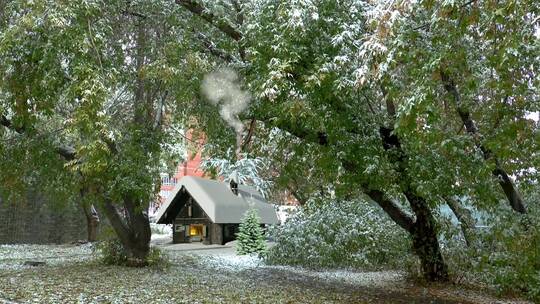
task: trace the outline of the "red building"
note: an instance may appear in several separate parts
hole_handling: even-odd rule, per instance
[[[201,169],[200,165],[202,161],[201,152],[199,151],[194,155],[188,155],[187,160],[180,164],[178,166],[175,172],[170,176],[167,174],[163,174],[161,180],[160,196],[163,198],[166,198],[174,188],[178,181],[180,179],[185,176],[192,176],[203,177],[204,173]]]
[[[180,163],[172,175],[165,173],[162,174],[161,178],[160,197],[159,201],[151,205],[149,210],[151,217],[170,194],[180,179],[185,176],[191,176],[204,177],[204,172],[200,167],[202,160],[202,154],[201,152],[205,141],[203,136],[196,139],[193,138],[193,133],[190,129],[184,138],[188,141],[190,147],[189,151],[196,151],[194,152],[187,152],[185,156],[185,162]]]

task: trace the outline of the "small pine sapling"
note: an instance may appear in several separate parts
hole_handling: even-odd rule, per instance
[[[267,249],[263,228],[262,228],[260,223],[260,219],[255,209],[251,208],[246,213],[239,227],[239,231],[237,234],[237,239],[238,243],[236,248],[237,254],[242,255],[250,254],[254,253],[261,254],[265,253]]]

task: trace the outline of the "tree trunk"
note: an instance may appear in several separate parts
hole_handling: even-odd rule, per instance
[[[429,206],[424,198],[415,193],[411,182],[411,178],[407,172],[406,163],[406,153],[402,150],[400,139],[394,134],[392,128],[380,127],[380,134],[383,146],[385,150],[392,150],[397,153],[390,158],[398,165],[397,168],[404,185],[403,193],[407,199],[416,218],[413,224],[409,226],[407,230],[412,237],[414,253],[419,257],[424,278],[429,281],[446,281],[449,279],[447,266],[444,261],[440,248],[438,240],[438,233],[435,219]],[[404,228],[408,226],[400,225]]]
[[[124,199],[124,205],[126,208],[129,222],[130,232],[131,230],[130,246],[133,257],[137,260],[142,260],[146,265],[146,259],[150,250],[150,244],[151,234],[150,223],[146,212],[148,208],[142,208],[143,204],[131,198]]]
[[[429,281],[448,281],[448,270],[443,258],[438,241],[436,223],[431,211],[424,199],[413,194],[409,191],[404,191],[406,196],[416,217],[416,221],[409,231],[412,237],[414,251],[420,259],[422,271],[425,279]]]
[[[493,157],[497,167],[491,172],[498,180],[500,185],[503,190],[512,209],[517,212],[522,214],[527,212],[519,191],[507,173],[502,167],[498,159],[492,155],[492,151],[485,147],[480,141],[480,135],[477,127],[469,112],[462,107],[459,93],[455,84],[448,74],[442,71],[439,73],[445,89],[452,97],[456,105],[458,114],[467,132],[473,136],[476,145],[482,152],[484,160],[487,160]]]
[[[129,257],[128,262],[128,266],[139,267],[147,265],[147,261],[148,255],[150,251],[150,247],[149,243],[150,239],[132,237],[122,241],[125,249],[129,252],[130,259]]]
[[[138,267],[147,265],[147,258],[150,251],[150,245],[151,232],[148,217],[143,212],[143,208],[141,208],[135,204],[129,199],[125,199],[124,202],[125,211],[126,215],[121,215],[117,208],[108,200],[103,203],[103,210],[110,222],[124,248],[128,254],[129,266],[133,266]]]
[[[87,242],[93,242],[97,241],[97,231],[99,223],[99,216],[96,210],[93,205],[89,202],[88,191],[88,187],[83,186],[80,191],[81,205],[85,215],[87,227]]]
[[[445,201],[452,211],[460,223],[461,230],[463,234],[466,244],[468,247],[474,244],[476,236],[474,231],[475,227],[475,221],[470,211],[462,206],[460,204],[456,199],[449,197],[445,197]]]
[[[99,223],[99,217],[93,205],[85,203],[82,204],[86,219],[87,227],[87,241],[89,242],[93,242],[97,241],[97,231]]]
[[[448,281],[448,270],[443,258],[439,245],[435,220],[430,209],[424,199],[413,194],[409,191],[405,191],[404,193],[410,204],[416,217],[415,220],[407,214],[403,212],[396,203],[384,197],[384,193],[377,190],[366,190],[365,193],[381,207],[392,219],[396,223],[410,234],[413,242],[413,251],[419,258],[422,270],[423,277],[428,281]]]
[[[122,208],[120,211],[109,199],[105,199],[103,206],[105,213],[124,248],[127,252],[128,256],[128,265],[137,267],[147,265],[147,258],[150,251],[150,245],[151,231],[147,214],[148,204],[143,203],[137,198],[128,194],[126,195],[118,202]],[[147,46],[147,34],[144,20],[139,19],[136,24],[137,31],[134,33],[135,37],[136,51],[134,58],[137,72],[135,83],[133,99],[133,123],[137,130],[137,134],[134,139],[139,149],[146,152],[146,156],[149,157],[148,143],[143,139],[145,135],[154,132],[153,128],[154,126],[153,122],[157,121],[156,117],[152,117],[153,109],[153,95],[148,93],[146,88],[147,82],[144,77],[143,69],[146,61],[146,52],[149,50]]]

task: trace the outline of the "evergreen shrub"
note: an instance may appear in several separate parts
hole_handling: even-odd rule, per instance
[[[237,245],[236,250],[237,254],[241,255],[252,254],[257,254],[261,255],[265,253],[267,249],[266,242],[263,229],[260,223],[260,219],[255,209],[249,209],[246,213],[239,227],[239,231],[236,236],[237,236]]]

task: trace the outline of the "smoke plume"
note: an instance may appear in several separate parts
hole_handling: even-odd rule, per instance
[[[236,149],[238,157],[241,148],[244,125],[239,118],[238,115],[248,107],[250,100],[250,94],[242,89],[240,85],[238,75],[231,69],[227,68],[223,68],[206,75],[203,80],[201,88],[204,95],[212,104],[218,106],[220,115],[236,132],[236,139],[237,145]]]

